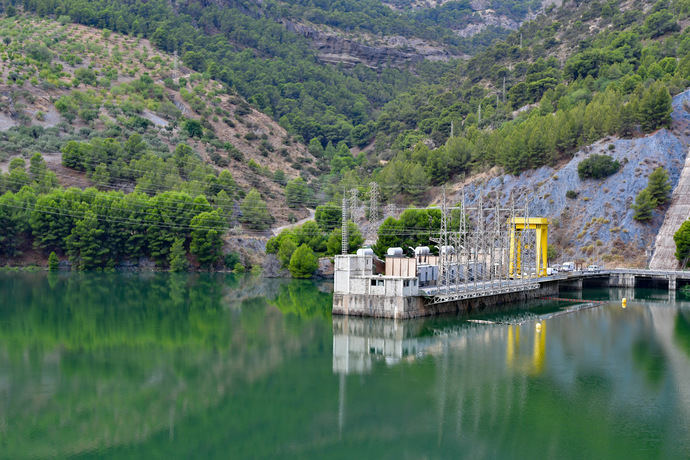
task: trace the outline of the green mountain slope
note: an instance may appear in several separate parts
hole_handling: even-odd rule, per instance
[[[456,176],[498,165],[513,173],[567,160],[577,148],[613,134],[628,137],[650,132],[670,122],[671,96],[680,92],[690,84],[690,37],[687,33],[689,4],[681,1],[635,2],[615,1],[577,4],[570,2],[525,25],[505,41],[497,43],[444,76],[441,83],[420,85],[387,104],[360,145],[364,146],[374,138],[377,158],[391,161],[379,178],[398,192],[430,185],[441,184]]]
[[[392,34],[434,40],[459,52],[459,37],[440,25],[440,16],[424,19],[397,12],[372,0],[365,2],[339,2],[336,7],[327,2],[257,2],[246,0],[211,2],[126,1],[80,0],[27,0],[22,3],[25,8],[42,16],[69,16],[72,20],[83,24],[150,38],[155,45],[170,53],[177,51],[186,65],[230,85],[260,110],[279,120],[282,126],[307,141],[317,136],[324,144],[344,140],[350,142],[353,131],[361,132],[366,123],[376,118],[376,111],[396,95],[423,80],[434,80],[445,66],[438,63],[422,63],[414,68],[400,69],[384,66],[373,69],[362,64],[346,69],[324,65],[306,37],[288,31],[281,21],[305,16],[313,23],[349,29],[355,28],[375,34]]]

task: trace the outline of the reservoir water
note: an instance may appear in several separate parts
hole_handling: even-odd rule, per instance
[[[440,458],[598,458],[690,458],[690,302],[663,291],[589,290],[561,295],[608,301],[561,315],[577,302],[538,301],[516,307],[511,313],[470,318],[448,317],[403,321],[331,317],[331,284],[222,275],[105,274],[1,272],[0,277],[0,458],[343,458],[435,459]],[[627,309],[621,308],[620,297],[628,297]]]

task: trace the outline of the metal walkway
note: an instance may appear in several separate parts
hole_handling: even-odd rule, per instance
[[[425,297],[430,298],[432,304],[441,303],[457,300],[485,297],[502,294],[538,289],[542,281],[549,281],[545,278],[539,279],[511,280],[499,280],[470,282],[447,286],[437,286],[422,288],[419,289],[420,294]]]

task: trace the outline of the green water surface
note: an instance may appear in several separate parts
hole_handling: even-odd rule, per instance
[[[494,324],[467,322],[467,318],[449,317],[405,321],[331,317],[331,284],[217,275],[122,274],[60,274],[0,272],[0,458],[343,458],[435,459],[440,458],[596,458],[690,458],[690,302],[661,291],[586,291],[561,295],[610,301],[566,314],[559,313],[571,303],[537,301],[506,313],[475,317]],[[628,297],[627,309],[621,308],[619,298]]]

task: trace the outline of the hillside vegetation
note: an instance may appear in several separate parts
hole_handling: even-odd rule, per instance
[[[211,266],[220,262],[220,237],[228,226],[249,234],[266,230],[274,221],[294,221],[307,215],[305,207],[318,204],[337,209],[344,191],[355,188],[366,201],[373,180],[387,202],[426,204],[433,199],[436,186],[459,182],[493,168],[512,175],[547,166],[555,168],[571,163],[577,151],[610,136],[635,140],[671,126],[672,98],[690,86],[690,0],[564,2],[562,6],[546,8],[532,21],[486,46],[466,49],[453,22],[471,20],[479,2],[449,2],[423,9],[407,3],[270,1],[166,2],[159,0],[24,0],[19,8],[7,5],[0,35],[6,91],[0,91],[7,160],[3,185],[26,209],[34,204],[21,186],[28,184],[35,195],[51,193],[56,179],[64,185],[96,185],[102,194],[132,192],[155,200],[159,193],[185,193],[201,213],[218,213],[203,225],[206,240],[193,243],[193,213],[177,224],[183,231],[163,240],[169,245],[159,252],[156,241],[144,243],[136,254],[178,267],[180,247],[195,254],[189,261]],[[372,53],[394,33],[454,52],[473,52],[468,60],[394,62],[379,59],[373,64],[330,65],[314,47],[317,40],[371,40]],[[43,246],[29,216],[18,224],[20,238],[8,255],[29,245],[67,255],[79,266],[81,258],[62,235],[60,246]],[[293,235],[294,246],[306,245],[316,254],[334,252],[323,245],[337,232],[320,228],[304,233],[305,238]],[[537,10],[533,2],[482,2],[518,22]],[[598,180],[621,169],[624,160],[614,155],[610,165],[598,164],[582,173]],[[94,265],[115,265],[127,253],[111,247],[111,256]],[[87,193],[78,206],[91,207],[91,195]],[[29,166],[10,156],[32,159]],[[72,25],[72,21],[96,28]]]
[[[520,31],[460,66],[440,84],[422,85],[388,103],[371,129],[379,159],[391,160],[378,177],[397,193],[417,197],[427,185],[441,185],[455,176],[462,176],[496,165],[514,173],[568,160],[577,149],[611,134],[628,138],[652,132],[670,124],[671,96],[684,90],[690,82],[690,39],[686,27],[690,5],[682,1],[631,2],[613,0],[608,2],[589,2],[576,5],[571,2],[523,26]]]
[[[176,57],[156,51],[147,41],[72,24],[62,17],[61,22],[38,20],[27,15],[0,19],[0,76],[0,166],[6,173],[0,173],[0,219],[5,230],[0,238],[0,258],[14,258],[35,248],[45,255],[52,251],[69,257],[79,268],[113,267],[125,260],[136,261],[146,256],[167,267],[174,242],[182,240],[183,253],[190,251],[195,263],[208,267],[220,262],[222,236],[229,227],[244,225],[249,231],[262,230],[273,222],[299,218],[309,198],[303,195],[288,209],[284,186],[300,175],[308,180],[321,173],[320,166],[302,144],[224,85],[176,63]],[[157,236],[154,226],[167,233]],[[238,260],[230,257],[231,269]],[[97,189],[78,190],[92,185]]]
[[[75,22],[148,38],[161,49],[171,53],[178,51],[185,64],[233,87],[254,106],[278,120],[289,131],[307,142],[316,137],[325,145],[329,142],[351,141],[352,136],[361,138],[369,122],[376,119],[378,110],[398,94],[424,81],[436,81],[448,66],[438,62],[422,62],[408,68],[397,69],[386,65],[373,69],[360,64],[349,70],[320,63],[307,37],[287,30],[283,22],[306,19],[310,24],[334,27],[345,32],[360,31],[375,34],[391,34],[437,41],[457,51],[463,39],[446,28],[443,22],[445,17],[463,22],[470,16],[467,2],[452,2],[438,8],[407,14],[394,11],[375,0],[335,2],[292,2],[237,0],[198,3],[193,1],[169,2],[162,0],[135,1],[113,0],[24,0],[23,7],[42,16],[66,16]],[[515,18],[522,17],[520,7],[531,2],[515,0],[505,3]],[[490,44],[491,36],[484,43]]]

